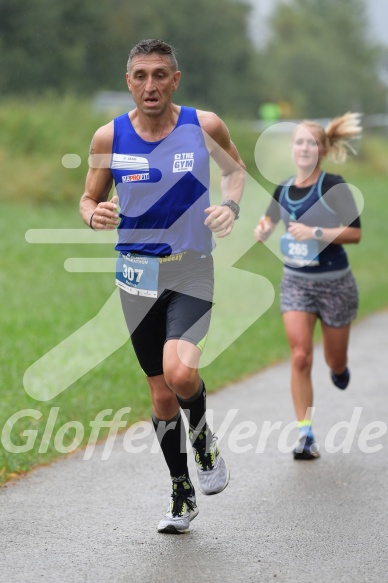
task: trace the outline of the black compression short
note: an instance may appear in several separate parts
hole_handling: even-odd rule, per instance
[[[213,295],[213,260],[211,256],[201,258],[187,254],[179,261],[164,262],[160,264],[158,299],[129,294],[120,288],[120,295],[124,314],[136,355],[141,366],[148,377],[163,374],[163,349],[166,341],[172,339],[182,339],[199,346],[206,336],[209,328]]]

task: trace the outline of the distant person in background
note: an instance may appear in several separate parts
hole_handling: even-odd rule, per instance
[[[221,238],[230,235],[238,214],[245,178],[245,167],[223,121],[214,113],[175,104],[171,99],[179,84],[180,74],[173,48],[163,41],[152,39],[139,42],[130,52],[126,77],[136,107],[97,130],[92,142],[85,191],[79,204],[83,221],[94,230],[119,230],[116,249],[119,253],[116,281],[120,288],[121,303],[137,359],[145,374],[151,396],[154,427],[172,480],[172,489],[167,512],[158,525],[158,532],[181,533],[189,530],[190,523],[198,514],[195,490],[189,475],[186,447],[186,431],[181,413],[181,409],[188,419],[189,437],[194,451],[199,489],[206,495],[217,494],[225,489],[229,480],[229,470],[217,447],[217,440],[206,420],[206,388],[198,372],[199,362],[208,331],[213,300],[213,234]],[[221,199],[218,205],[210,205],[210,157],[214,158],[221,170]],[[107,201],[114,182],[117,194]],[[159,483],[161,478],[156,472],[152,482]]]
[[[284,257],[284,272],[281,285],[280,301],[285,329],[291,352],[291,390],[300,433],[298,444],[294,451],[294,459],[314,459],[319,457],[319,447],[315,440],[312,428],[311,409],[313,405],[313,391],[311,375],[313,359],[313,334],[318,318],[321,322],[325,359],[330,369],[331,379],[335,386],[342,390],[348,386],[351,374],[346,363],[351,322],[356,317],[358,306],[358,291],[343,244],[359,243],[361,235],[361,225],[353,195],[341,176],[326,173],[321,167],[321,163],[328,154],[338,163],[345,161],[349,150],[354,152],[351,146],[351,139],[359,136],[361,131],[359,114],[348,113],[331,121],[325,129],[313,121],[305,121],[299,125],[293,135],[292,154],[297,173],[277,188],[265,215],[260,220],[254,231],[256,242],[264,242],[270,235],[278,222],[282,220],[287,230],[281,241],[282,253]]]
[[[279,121],[282,113],[281,108],[279,104],[275,102],[268,101],[261,104],[258,110],[259,117],[265,128],[266,128]]]

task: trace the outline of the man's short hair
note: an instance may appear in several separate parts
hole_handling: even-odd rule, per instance
[[[163,41],[156,39],[148,39],[141,41],[134,46],[130,52],[127,64],[127,69],[129,72],[131,65],[132,59],[137,56],[151,54],[155,53],[166,57],[170,60],[172,68],[175,70],[178,70],[178,65],[175,54],[175,50],[172,46],[168,44]]]

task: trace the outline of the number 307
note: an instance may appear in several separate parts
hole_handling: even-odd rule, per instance
[[[131,267],[124,264],[123,267],[123,274],[124,278],[129,280],[130,281],[135,283],[139,283],[143,273],[143,269],[134,269]]]

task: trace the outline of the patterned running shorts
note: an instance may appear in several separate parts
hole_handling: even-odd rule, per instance
[[[357,316],[358,302],[358,291],[355,279],[351,271],[336,279],[312,279],[285,273],[281,282],[280,297],[281,312],[298,311],[313,313],[325,324],[332,327],[341,327],[350,323]]]

